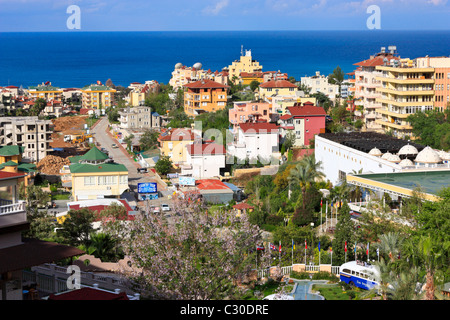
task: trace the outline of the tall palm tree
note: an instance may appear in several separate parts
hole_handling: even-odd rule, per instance
[[[391,232],[386,233],[388,234],[383,234],[379,237],[380,241],[377,245],[380,250],[380,252],[385,254],[389,257],[391,262],[395,262],[396,258],[400,252],[400,248],[401,248],[403,242],[403,238],[401,238],[399,234]]]
[[[321,163],[320,161],[316,163],[313,157],[313,161],[310,157],[305,157],[304,159],[293,168],[291,170],[288,178],[289,184],[297,184],[300,186],[302,193],[302,209],[305,210],[306,206],[306,193],[307,189],[316,179],[323,178],[324,174],[320,171],[316,170],[320,167]]]

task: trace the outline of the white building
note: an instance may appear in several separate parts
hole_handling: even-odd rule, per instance
[[[226,151],[223,145],[221,145],[214,143],[194,143],[186,146],[187,151],[186,156],[186,161],[181,166],[181,176],[191,176],[200,179],[211,178],[220,176],[220,170],[225,168],[225,163]]]
[[[274,154],[279,152],[279,128],[276,124],[264,122],[250,123],[249,122],[240,124],[235,137],[235,141],[227,145],[227,150],[229,155],[237,158],[242,163],[247,159],[256,163],[257,158],[262,164],[268,164],[272,162]]]
[[[335,185],[344,180],[347,174],[366,173],[384,173],[401,172],[413,170],[432,170],[450,166],[446,159],[450,158],[448,153],[436,151],[428,147],[425,147],[409,141],[394,138],[383,134],[372,132],[355,132],[351,133],[327,133],[317,135],[315,139],[315,159],[322,162],[321,171],[325,174],[325,178]]]
[[[319,71],[316,71],[316,75],[309,77],[301,77],[301,84],[311,88],[310,94],[315,94],[313,93],[321,92],[328,96],[331,99],[335,99],[338,94],[339,96],[339,86],[335,84],[328,83],[328,77],[324,75],[321,75]]]

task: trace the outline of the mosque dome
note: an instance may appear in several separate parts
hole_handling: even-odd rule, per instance
[[[175,65],[175,69],[178,69],[182,67],[184,65],[180,62]]]
[[[381,159],[387,160],[391,155],[392,157],[392,153],[388,152],[387,152],[381,156]]]
[[[397,163],[399,163],[401,160],[399,156],[395,154],[390,154],[384,159],[390,162]]]
[[[199,62],[198,62],[194,64],[193,67],[194,68],[197,70],[203,69],[202,68],[202,64]]]
[[[450,153],[442,150],[441,150],[437,152],[439,156],[442,160],[449,161],[450,159]]]
[[[442,161],[442,160],[437,152],[430,147],[428,146],[418,153],[416,159],[415,157],[415,162],[422,163],[438,163]]]

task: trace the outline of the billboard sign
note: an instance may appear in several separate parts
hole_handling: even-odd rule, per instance
[[[156,193],[157,191],[157,183],[151,182],[147,182],[149,183],[138,183],[138,193]]]
[[[179,185],[194,186],[195,186],[195,178],[191,177],[184,177],[180,176],[179,179]]]

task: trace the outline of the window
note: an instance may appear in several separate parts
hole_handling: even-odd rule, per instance
[[[84,185],[87,186],[91,186],[95,185],[95,177],[84,177]]]

